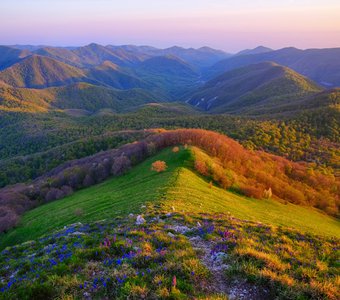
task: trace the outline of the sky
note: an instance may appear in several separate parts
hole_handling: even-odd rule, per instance
[[[231,52],[262,45],[276,49],[292,46],[303,49],[312,48],[340,47],[340,0],[119,0],[0,0],[0,45],[25,44],[63,46],[82,46],[93,42],[105,45],[110,44],[117,45],[126,44],[149,45],[163,48],[175,45],[186,47],[194,47],[209,46]]]

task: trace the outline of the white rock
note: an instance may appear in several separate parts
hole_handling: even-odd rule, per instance
[[[168,232],[168,236],[172,238],[174,238],[176,236],[170,232]]]
[[[71,235],[75,235],[73,236],[81,235],[85,235],[85,233],[77,231],[70,234]]]
[[[212,255],[211,257],[212,259],[215,263],[223,263],[223,261],[227,256],[227,254],[223,252],[218,252],[213,254]]]
[[[147,221],[142,217],[144,216],[138,215],[136,221],[136,225],[140,225],[145,223]]]
[[[169,228],[174,230],[175,231],[179,233],[184,234],[192,230],[188,227],[186,226],[182,226],[176,225],[174,226],[170,226]]]

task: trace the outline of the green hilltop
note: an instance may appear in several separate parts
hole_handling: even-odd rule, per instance
[[[183,149],[178,154],[166,149],[157,155],[148,159],[121,177],[111,179],[101,184],[79,191],[68,197],[42,206],[25,213],[19,226],[1,237],[0,247],[11,245],[33,239],[69,224],[77,222],[88,222],[117,217],[125,217],[130,213],[140,212],[140,206],[148,202],[155,203],[164,203],[169,208],[174,206],[181,211],[187,212],[228,213],[238,218],[264,223],[268,225],[289,227],[305,232],[327,236],[338,236],[340,232],[340,226],[339,221],[316,210],[291,204],[285,204],[272,200],[258,200],[249,198],[227,191],[215,186],[211,188],[206,180],[195,173],[192,168],[192,151]],[[152,161],[161,160],[167,162],[168,168],[165,172],[158,174],[150,170]],[[79,209],[81,215],[76,214]]]

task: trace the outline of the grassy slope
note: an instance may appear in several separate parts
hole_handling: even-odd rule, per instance
[[[167,149],[156,156],[147,160],[122,177],[111,179],[104,183],[78,192],[69,197],[37,208],[25,214],[20,225],[0,239],[0,249],[7,245],[11,245],[33,239],[66,225],[77,222],[86,222],[115,217],[123,217],[130,213],[138,212],[142,204],[149,201],[161,200],[168,206],[175,206],[177,211],[181,210],[195,212],[229,212],[237,218],[251,220],[279,226],[281,225],[298,229],[302,231],[328,236],[340,236],[340,226],[338,221],[314,210],[290,204],[286,205],[274,201],[249,199],[234,194],[216,187],[210,189],[207,182],[186,167],[187,161],[191,156],[189,150],[184,150],[176,154]],[[150,164],[156,160],[163,160],[167,162],[168,168],[166,172],[158,174],[150,171]],[[83,209],[83,216],[76,216],[75,209]]]
[[[226,213],[228,212],[235,217],[242,219],[280,226],[290,227],[295,229],[320,235],[331,236],[339,236],[340,232],[340,221],[322,214],[315,210],[291,204],[285,205],[279,202],[272,200],[260,200],[243,197],[215,186],[210,189],[208,183],[202,178],[198,176],[192,171],[186,168],[181,168],[176,183],[172,188],[168,190],[167,196],[168,204],[175,206],[177,210],[184,210],[184,212],[205,212],[210,213],[221,212]]]
[[[175,171],[189,156],[189,152],[183,152],[179,155],[170,155],[171,151],[167,150],[157,155],[157,157],[151,158],[136,167],[129,173],[121,177],[109,180],[104,183],[80,191],[64,199],[41,206],[25,214],[19,227],[0,239],[0,249],[5,245],[18,243],[39,237],[65,225],[77,222],[83,222],[94,221],[112,217],[125,216],[139,210],[142,204],[148,201],[153,201],[160,198],[165,193],[166,185],[171,179]],[[166,160],[168,167],[166,172],[159,174],[154,173],[150,169],[151,164],[155,159]],[[81,216],[76,216],[75,211],[77,208],[82,209],[85,213]]]

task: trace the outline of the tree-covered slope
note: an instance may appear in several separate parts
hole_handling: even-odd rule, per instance
[[[95,112],[104,109],[110,109],[114,112],[121,112],[128,109],[130,110],[146,103],[154,102],[158,102],[159,98],[145,90],[141,89],[135,89],[121,90],[84,83],[75,83],[73,84],[57,87],[53,87],[42,89],[37,89],[17,88],[0,85],[0,110],[15,112],[28,112],[32,113],[45,112],[49,110],[68,109],[73,109],[84,110],[90,112]]]
[[[43,88],[51,86],[58,86],[68,84],[75,82],[84,81],[86,76],[84,71],[61,62],[50,58],[37,55],[31,55],[0,72],[0,80],[14,87],[39,88]]]
[[[250,65],[242,68],[230,71],[208,82],[188,99],[187,102],[195,106],[211,112],[251,113],[258,114],[264,114],[270,111],[281,111],[283,106],[291,104],[296,105],[296,110],[300,110],[299,103],[300,99],[322,90],[317,85],[308,79],[288,68],[269,62],[265,62],[258,64]]]

